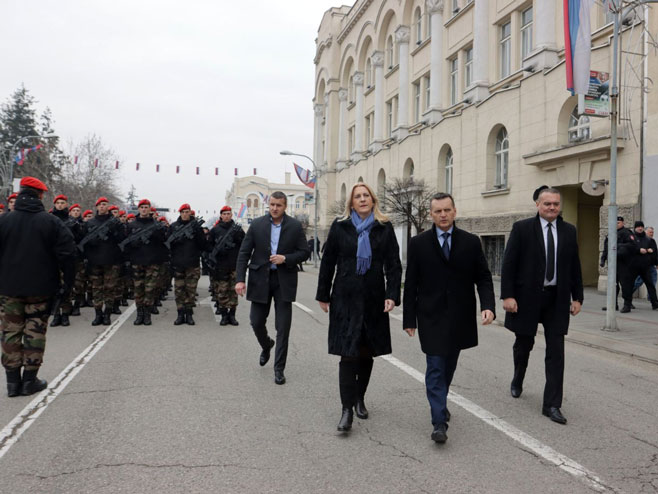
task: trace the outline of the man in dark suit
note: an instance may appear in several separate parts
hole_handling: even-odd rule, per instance
[[[295,300],[298,280],[297,265],[307,259],[310,253],[301,222],[285,214],[287,199],[283,192],[278,191],[270,194],[269,205],[269,213],[253,221],[241,245],[237,261],[235,290],[240,296],[247,295],[247,300],[251,301],[250,321],[255,334],[261,346],[260,365],[264,366],[270,358],[270,352],[275,343],[268,335],[266,325],[272,299],[274,299],[275,311],[276,344],[274,368],[276,384],[285,384],[284,370],[286,362],[292,314],[292,304]],[[249,266],[249,283],[247,288],[244,280]]]
[[[530,352],[533,347],[538,324],[543,324],[546,343],[545,371],[547,380],[544,390],[542,413],[553,421],[565,425],[566,419],[561,412],[563,392],[564,357],[564,338],[568,330],[570,315],[576,315],[580,312],[583,299],[583,287],[577,240],[576,228],[562,219],[559,215],[561,208],[561,195],[558,189],[546,188],[540,192],[536,201],[538,216],[515,222],[510,234],[504,256],[501,281],[501,297],[506,314],[505,327],[517,334],[513,348],[514,374],[510,389],[513,397],[518,398],[521,394]]]
[[[446,430],[450,415],[446,405],[448,392],[456,367],[460,351],[477,345],[478,341],[474,285],[480,298],[481,320],[482,324],[490,324],[495,317],[495,298],[491,275],[478,237],[455,226],[456,209],[451,194],[439,193],[430,200],[430,211],[433,222],[432,228],[411,239],[407,256],[407,267],[404,291],[403,328],[412,337],[417,327],[422,350],[427,356],[426,387],[434,429],[430,438],[440,444],[447,440]]]

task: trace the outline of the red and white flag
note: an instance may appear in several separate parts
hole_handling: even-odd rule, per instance
[[[94,163],[94,167],[97,168],[99,163],[99,160],[97,159],[95,159]]]
[[[176,174],[179,174],[180,170],[180,166],[177,165],[176,168]]]
[[[257,170],[255,167],[253,170],[253,175],[257,175]]]
[[[196,167],[196,175],[199,175],[200,171],[199,167]]]
[[[234,171],[235,176],[238,176],[238,168],[235,168]]]
[[[115,169],[119,169],[119,161],[116,161],[115,164]]]
[[[158,164],[156,164],[156,172],[157,174],[160,170],[160,165]]]
[[[140,163],[138,163],[140,162],[136,163],[136,171],[139,171]]]
[[[219,174],[219,170],[217,166],[215,169],[215,175],[217,176]]]
[[[74,157],[74,164],[76,164],[77,166],[79,157],[77,155],[75,156]]]

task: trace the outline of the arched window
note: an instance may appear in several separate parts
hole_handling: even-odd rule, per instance
[[[383,205],[385,201],[386,174],[384,169],[380,169],[377,179],[377,194],[379,202]]]
[[[259,202],[257,198],[254,198],[253,202],[253,206],[254,208],[258,208]]]
[[[452,195],[453,187],[453,153],[451,149],[449,149],[446,155],[445,162],[445,192]]]
[[[509,151],[509,144],[508,135],[506,130],[503,126],[498,133],[496,139],[495,149],[496,165],[494,187],[497,188],[506,188],[508,181]]]
[[[373,83],[372,78],[372,66],[370,58],[368,58],[366,62],[365,74],[366,76],[366,87],[369,88],[371,87]]]
[[[346,201],[346,185],[344,182],[341,187],[340,198],[341,196],[341,201],[344,205]]]
[[[403,167],[403,177],[404,179],[413,178],[414,172],[414,164],[412,159],[408,158],[405,162],[404,166]]]
[[[587,140],[591,138],[590,118],[586,115],[578,115],[578,107],[576,106],[570,116],[568,132],[568,142],[571,143],[579,142]]]
[[[395,66],[394,45],[392,35],[389,35],[387,42],[386,59],[387,57],[388,64],[388,68],[391,69]]]
[[[414,22],[416,37],[416,44],[421,44],[423,39],[422,36],[422,21],[421,10],[418,6],[414,14]]]
[[[357,181],[359,183],[364,183],[363,177],[360,176]]]
[[[252,204],[252,202],[250,198],[248,198],[247,201],[247,207],[250,208],[251,208]]]

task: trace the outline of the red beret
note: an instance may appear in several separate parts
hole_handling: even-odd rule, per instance
[[[101,197],[96,201],[95,206],[97,206],[102,202],[109,202],[109,200],[105,197]]]
[[[179,211],[180,212],[186,209],[190,209],[191,211],[191,206],[187,203],[185,203],[180,206]]]
[[[128,219],[135,218],[135,215],[132,213],[128,214],[127,214],[126,218]]]
[[[8,196],[7,201],[9,201],[13,199],[16,199],[18,195],[17,193],[12,193],[12,194]]]
[[[139,207],[143,205],[149,205],[149,207],[151,203],[150,202],[148,199],[141,199],[138,203],[138,207]]]
[[[0,202],[0,210],[5,208],[4,204],[1,204]]]
[[[158,222],[159,221],[167,222],[167,220],[165,216],[161,216],[158,218]]]
[[[71,206],[70,206],[69,210],[75,209],[76,208],[81,209],[81,206],[78,204],[76,203]]]
[[[59,200],[63,200],[67,202],[68,201],[68,197],[66,195],[60,194],[55,197],[53,201],[53,204]]]
[[[111,205],[108,210],[108,211],[119,210],[118,206],[114,205]]]
[[[220,215],[223,212],[228,211],[232,211],[232,208],[230,206],[226,205],[222,207],[220,211]]]
[[[85,210],[83,214],[83,217],[85,217],[89,215],[93,215],[93,212],[90,210]]]
[[[43,182],[36,178],[27,176],[22,178],[20,182],[20,187],[30,187],[38,190],[47,191],[48,189],[46,185]]]
[[[150,211],[156,213],[157,213],[157,209],[155,207],[151,207]]]
[[[191,215],[194,216],[195,214],[195,210],[191,210]]]
[[[120,216],[122,216],[126,215],[126,211],[124,210],[120,210],[119,213]]]

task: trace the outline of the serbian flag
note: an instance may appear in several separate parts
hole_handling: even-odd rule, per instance
[[[241,218],[243,217],[246,210],[247,209],[244,203],[242,203],[239,211],[237,216],[239,217],[237,218]]]
[[[566,66],[567,88],[573,94],[588,94],[590,75],[591,41],[590,11],[594,0],[563,0],[564,13],[565,52]]]
[[[302,183],[311,188],[315,188],[315,177],[312,177],[311,170],[305,169],[294,163],[293,163],[295,171],[298,177]]]
[[[38,150],[44,147],[40,144],[31,148],[24,148],[20,150],[19,150],[17,155],[14,159],[17,165],[23,165],[25,161],[25,160],[30,152]]]

